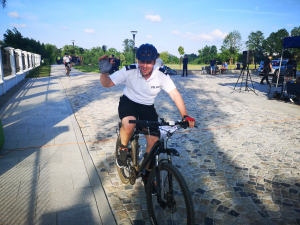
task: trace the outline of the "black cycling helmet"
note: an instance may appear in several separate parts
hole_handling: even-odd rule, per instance
[[[64,53],[64,55],[68,55],[68,53]]]
[[[141,45],[137,50],[136,54],[136,58],[139,60],[156,60],[158,56],[158,53],[156,48],[151,44],[146,43],[146,44]]]

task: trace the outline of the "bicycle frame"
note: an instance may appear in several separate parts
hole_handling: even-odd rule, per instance
[[[139,164],[137,162],[138,168],[136,172],[138,177],[142,176],[142,171],[146,168],[147,164],[151,161],[154,156],[155,158],[155,166],[152,168],[155,169],[157,181],[156,187],[157,193],[157,201],[160,205],[160,206],[164,208],[166,207],[165,203],[161,199],[161,186],[160,179],[161,163],[166,162],[172,164],[171,155],[179,156],[179,152],[175,149],[171,148],[165,148],[164,141],[164,139],[160,139],[154,144],[150,151],[141,163],[142,164]],[[138,129],[134,132],[133,139],[138,137],[139,134],[149,135],[147,134],[151,133],[156,134],[156,133],[139,130]],[[168,174],[169,185],[170,189],[170,193],[173,194],[172,175]],[[163,153],[165,153],[168,155],[168,159],[163,159],[159,160],[159,155]]]

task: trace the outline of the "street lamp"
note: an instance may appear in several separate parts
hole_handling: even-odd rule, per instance
[[[68,45],[67,47],[67,55],[68,53]]]
[[[74,44],[75,40],[71,40],[71,41],[73,44],[73,55],[75,55]]]
[[[133,64],[135,64],[135,36],[137,33],[137,31],[131,31],[132,35],[133,33],[133,39],[134,45],[133,48],[134,46],[133,51]]]

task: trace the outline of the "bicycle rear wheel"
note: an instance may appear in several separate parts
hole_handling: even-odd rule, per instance
[[[156,191],[156,186],[157,182],[155,169],[153,169],[148,178],[147,191],[146,198],[147,196],[147,204],[149,216],[152,223],[157,225],[180,224],[186,224],[191,225],[195,223],[195,218],[194,207],[192,199],[187,185],[183,177],[180,173],[175,167],[168,163],[162,163],[161,166],[160,176],[161,190],[161,198],[165,203],[165,207],[161,207],[157,200],[157,195],[151,194]]]
[[[129,183],[129,172],[125,169],[127,168],[119,168],[117,165],[117,169],[119,176],[119,177],[122,183],[127,184]],[[119,149],[121,141],[120,140],[120,136],[119,136],[116,143],[116,147],[115,156],[117,160],[117,158]]]
[[[128,150],[131,151],[131,158],[135,167],[138,168],[138,162],[139,162],[137,146],[138,146],[136,138],[128,143]],[[128,184],[129,182],[129,174],[130,166],[125,167],[123,168],[119,168],[117,165],[117,170],[121,181],[123,182],[121,183]],[[119,136],[116,143],[116,147],[115,156],[117,158],[120,145],[120,137]],[[135,164],[136,161],[136,166]]]
[[[67,74],[70,78],[70,69],[68,65],[67,70]]]

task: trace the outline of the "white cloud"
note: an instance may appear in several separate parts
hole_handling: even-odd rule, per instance
[[[8,13],[8,17],[9,16],[13,18],[20,18],[19,13],[18,15],[17,11],[13,12]]]
[[[294,26],[291,24],[287,24],[287,26]]]
[[[175,34],[180,34],[180,32],[178,31],[174,31],[173,29],[172,33]]]
[[[154,38],[150,35],[147,35],[146,37],[152,39],[150,38]]]
[[[10,23],[10,25],[15,27],[18,28],[24,28],[28,27],[28,26],[24,24],[20,24]]]
[[[64,27],[59,26],[59,28],[66,30],[68,30],[70,28]]]
[[[222,32],[218,29],[215,30],[209,33],[204,33],[196,35],[191,33],[192,32],[187,32],[183,34],[178,31],[172,31],[173,34],[176,34],[180,36],[190,40],[199,42],[203,41],[207,41],[212,42],[216,40],[222,40],[226,37],[227,33],[224,33]]]
[[[84,29],[84,32],[89,33],[93,33],[91,34],[97,33],[92,29]]]
[[[153,22],[160,22],[161,21],[161,17],[158,15],[145,15],[145,18],[151,20]]]

